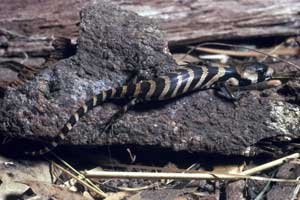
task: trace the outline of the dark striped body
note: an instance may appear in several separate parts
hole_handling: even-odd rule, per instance
[[[166,76],[161,76],[152,80],[147,80],[141,81],[135,84],[124,85],[124,86],[106,91],[106,98],[111,99],[119,99],[128,98],[126,99],[137,98],[142,99],[148,101],[165,100],[177,97],[188,92],[194,91],[194,90],[211,88],[216,82],[225,80],[229,77],[234,77],[235,70],[231,68],[209,67],[191,67],[187,68],[180,68],[175,72],[164,75]],[[100,93],[98,97],[99,99],[104,95]]]
[[[234,82],[242,81],[240,82],[244,84],[249,80],[241,80],[243,79],[240,73],[233,67],[226,68],[209,66],[199,66],[193,65],[188,67],[180,68],[175,72],[158,77],[152,80],[144,80],[134,84],[130,84],[100,92],[100,93],[94,96],[89,100],[73,114],[57,136],[52,142],[50,147],[46,147],[37,152],[32,152],[26,153],[33,155],[46,153],[58,145],[59,141],[64,139],[66,134],[73,128],[77,121],[90,110],[97,106],[101,105],[103,103],[113,99],[135,99],[135,98],[146,101],[156,101],[165,100],[177,97],[188,92],[203,89],[213,88],[218,83],[223,83],[229,80],[234,80]],[[248,83],[251,84],[251,81]]]
[[[181,95],[195,90],[211,88],[215,83],[219,81],[223,81],[231,77],[235,77],[235,70],[231,68],[209,67],[191,67],[187,68],[182,68],[178,69],[178,71],[161,76],[152,80],[144,80],[134,84],[130,84],[100,92],[100,93],[94,96],[89,100],[80,108],[73,114],[63,129],[65,133],[71,130],[72,128],[81,117],[90,110],[99,105],[110,100],[117,99],[131,99],[136,98],[141,99],[147,101],[156,101],[165,100],[177,97]]]

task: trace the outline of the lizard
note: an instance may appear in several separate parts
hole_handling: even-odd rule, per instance
[[[128,100],[128,103],[118,112],[113,117],[117,117],[124,113],[133,106],[138,103],[150,101],[162,101],[175,98],[190,92],[199,90],[214,89],[221,91],[226,98],[233,100],[237,100],[230,90],[230,86],[240,87],[247,86],[269,80],[271,79],[274,72],[272,68],[264,64],[257,62],[252,62],[248,63],[245,63],[240,66],[230,66],[226,67],[197,65],[189,62],[187,65],[165,75],[159,76],[150,80],[142,80],[135,83],[130,83],[114,88],[102,91],[88,100],[75,112],[71,116],[57,135],[50,144],[37,151],[30,152],[26,152],[27,155],[41,155],[49,152],[53,149],[58,146],[59,142],[65,139],[66,135],[70,132],[79,120],[87,113],[94,108],[106,102],[116,99],[121,99]]]

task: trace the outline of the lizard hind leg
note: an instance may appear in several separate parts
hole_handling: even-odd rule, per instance
[[[217,87],[217,90],[215,90],[215,94],[223,99],[227,100],[228,101],[232,104],[233,104],[234,107],[238,107],[238,100],[240,100],[241,96],[238,89],[235,93],[231,90],[232,89],[225,84],[223,83],[221,84]]]
[[[129,109],[141,101],[137,98],[134,98],[132,99],[127,103],[109,119],[109,121],[104,124],[104,128],[103,128],[102,132],[105,132],[112,127],[113,124],[117,122],[116,121],[120,119]]]
[[[227,99],[231,101],[235,101],[239,100],[241,96],[240,96],[239,92],[234,94],[232,90],[231,92],[231,89],[225,84],[220,88],[220,92],[222,93],[218,93],[222,96]]]

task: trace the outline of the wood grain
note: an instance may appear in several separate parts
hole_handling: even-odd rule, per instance
[[[159,20],[161,27],[166,33],[166,37],[171,45],[211,40],[232,39],[251,37],[282,36],[295,35],[299,35],[300,31],[299,27],[300,21],[300,1],[296,0],[254,0],[250,1],[244,0],[226,0],[222,1],[214,0],[173,0],[169,1],[155,0],[150,1],[140,0],[112,0],[117,4],[126,9],[134,11],[143,16]],[[76,0],[63,1],[55,0],[48,0],[44,1],[32,0],[5,0],[0,6],[0,27],[23,34],[30,35],[56,35],[72,37],[78,37],[79,10],[90,1]]]

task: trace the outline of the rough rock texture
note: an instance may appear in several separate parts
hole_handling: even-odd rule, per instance
[[[268,192],[266,196],[267,198],[266,197],[267,200],[276,199],[280,200],[291,199],[296,199],[298,195],[297,194],[296,186],[295,184],[283,183],[277,183],[273,185],[272,185],[271,189]],[[275,178],[289,179],[296,179],[298,178],[300,174],[299,165],[294,163],[286,163],[278,169],[278,173],[277,171]]]
[[[31,80],[16,88],[9,86],[0,98],[0,135],[37,138],[50,141],[49,137],[54,137],[70,116],[83,102],[99,91],[120,85],[131,79],[138,72],[139,78],[150,78],[174,69],[177,65],[168,53],[163,36],[153,21],[130,12],[122,10],[105,2],[90,5],[81,12],[80,36],[76,55],[53,66],[44,69]],[[286,134],[286,132],[271,124],[275,104],[272,99],[272,93],[266,97],[262,97],[258,91],[253,91],[240,100],[237,107],[214,96],[212,90],[194,93],[168,102],[153,103],[140,105],[126,114],[114,125],[112,130],[102,134],[101,126],[118,108],[113,104],[109,104],[96,108],[80,121],[70,133],[64,143],[104,145],[111,144],[131,144],[156,146],[178,150],[186,150],[194,152],[209,152],[225,154],[240,154],[244,155],[249,153],[249,147],[264,139]],[[299,137],[299,118],[294,120],[294,126],[287,128],[290,137]],[[283,102],[286,107],[293,106]],[[299,115],[298,111],[294,112]]]
[[[240,180],[238,181],[232,182],[227,185],[226,190],[226,199],[237,200],[244,200],[246,199],[244,195],[244,189],[246,185],[246,184],[244,180]]]

